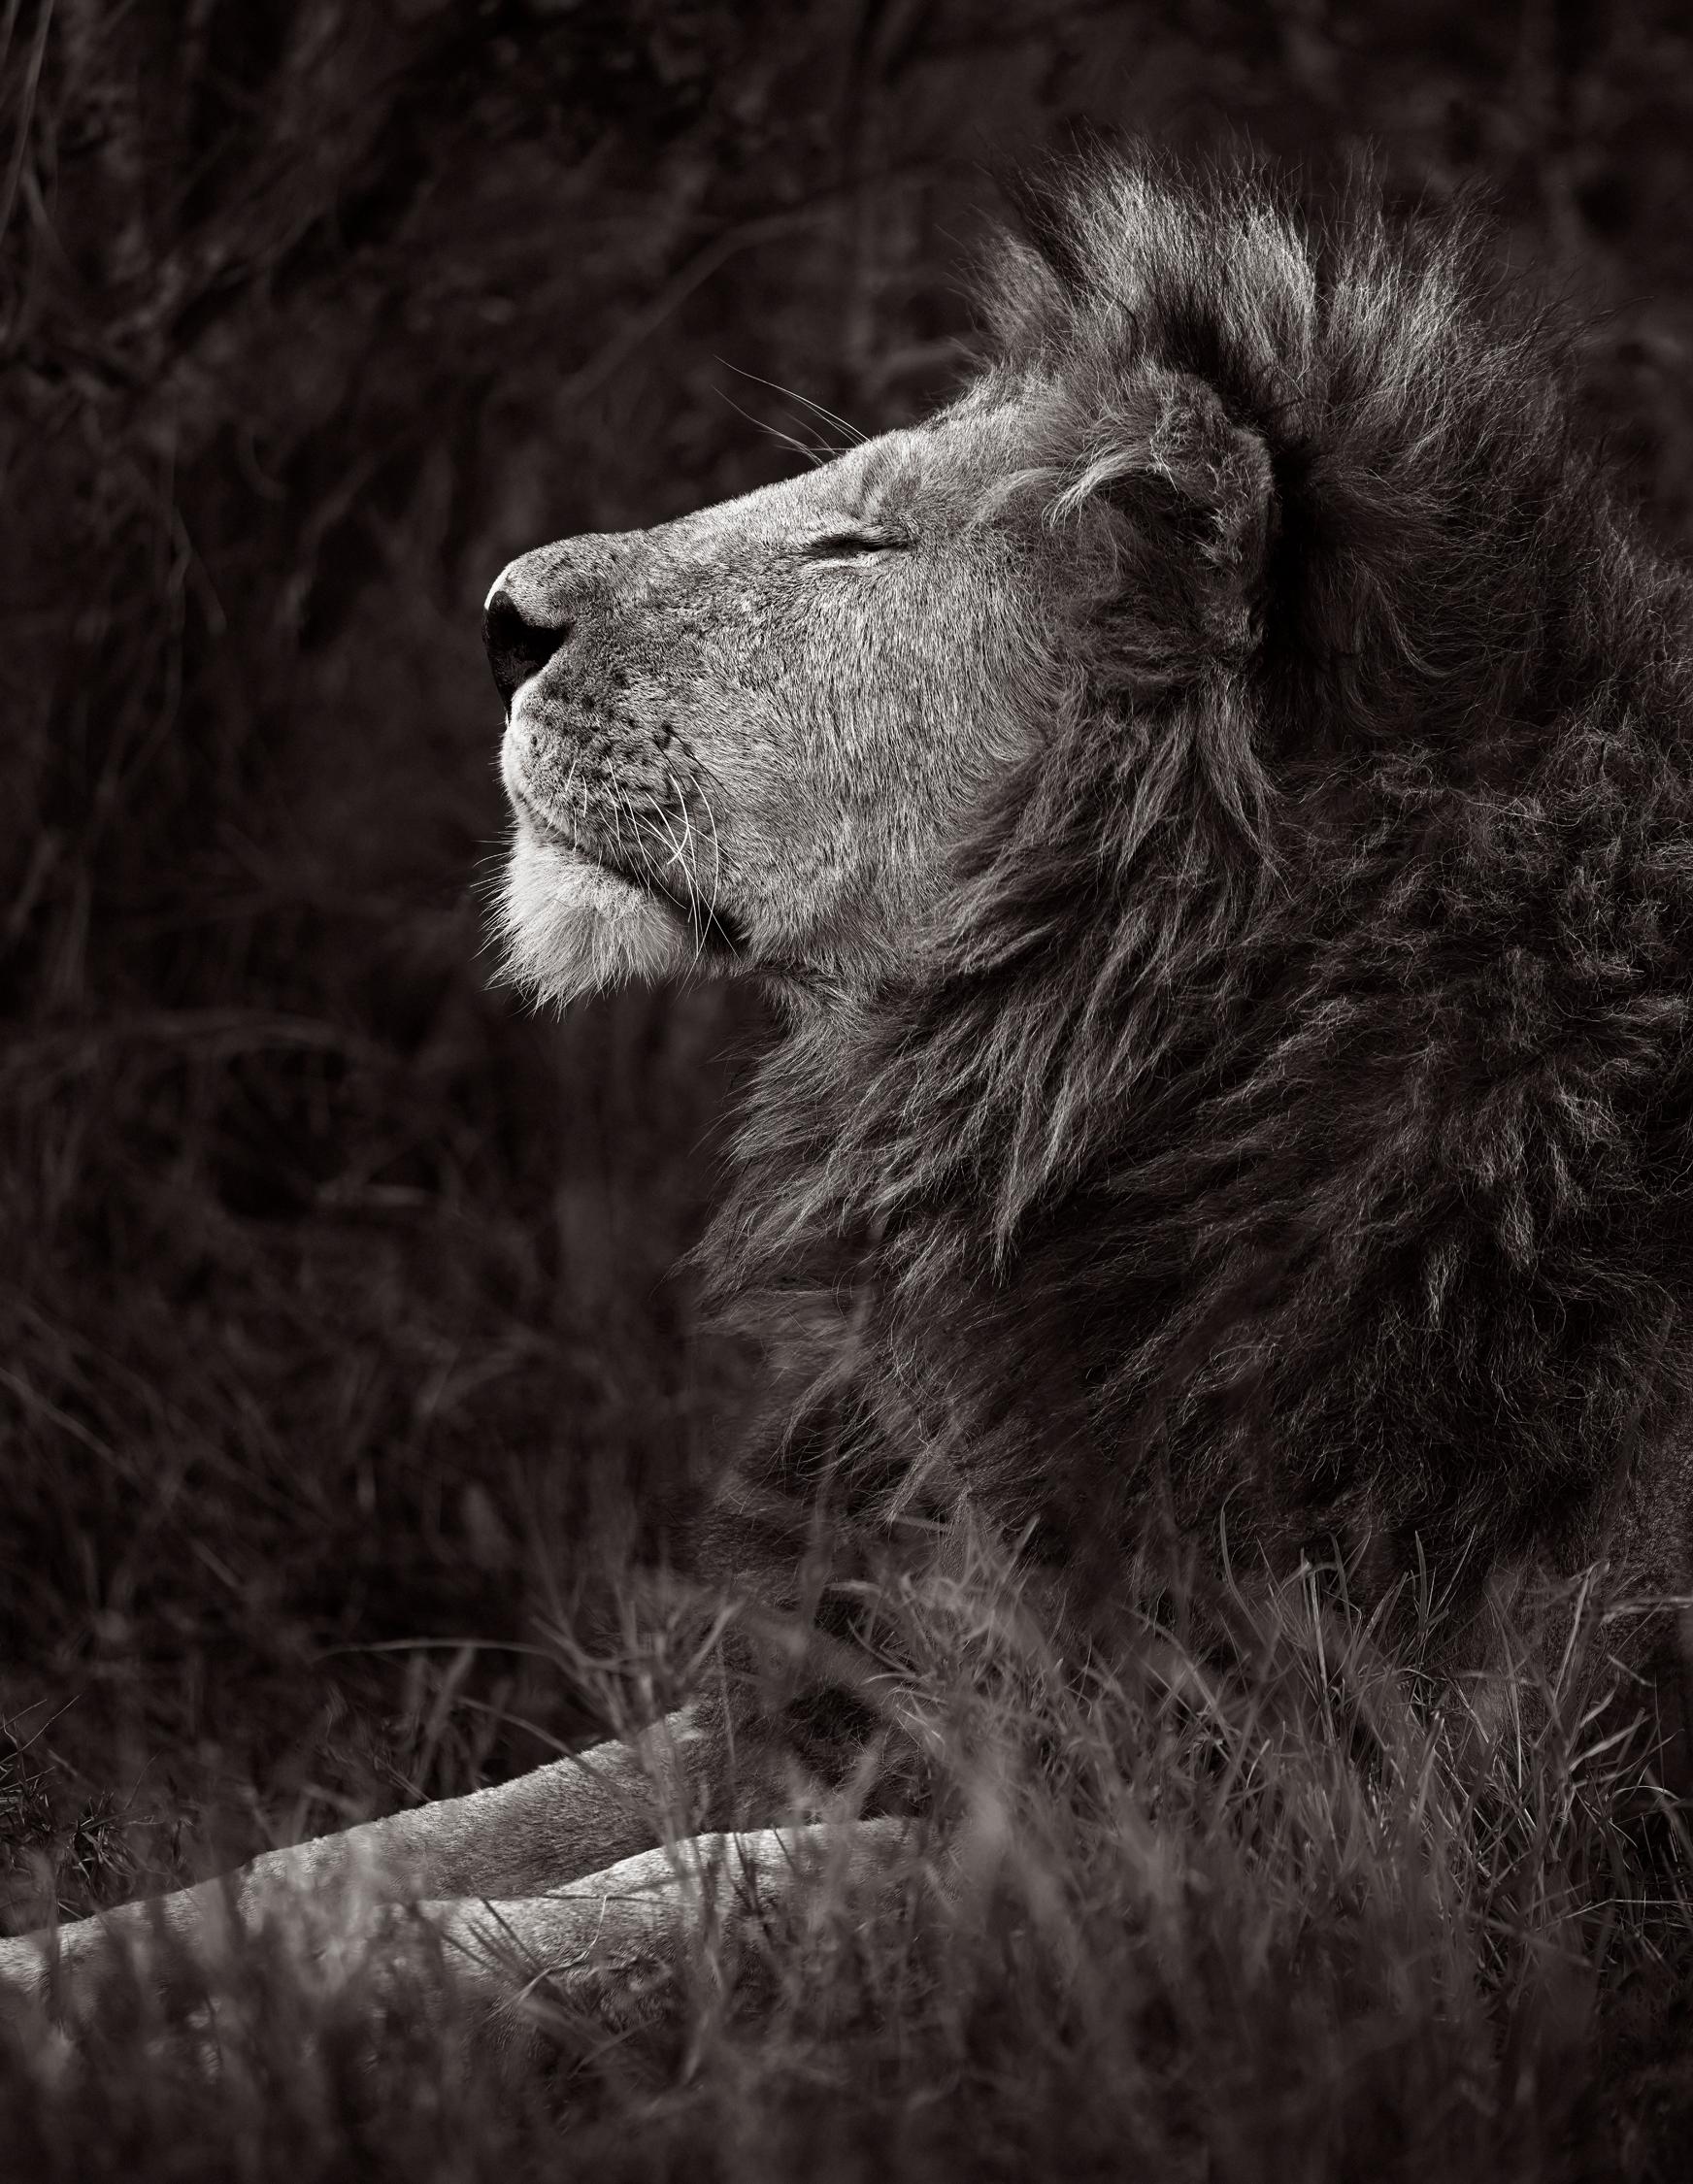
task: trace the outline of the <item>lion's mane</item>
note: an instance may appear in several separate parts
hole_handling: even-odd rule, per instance
[[[766,1333],[806,1317],[819,1398],[731,1504],[828,1478],[847,1505],[930,1515],[959,1487],[1082,1582],[1109,1578],[1153,1503],[1238,1557],[1344,1556],[1355,1587],[1378,1594],[1419,1564],[1459,1594],[1499,1565],[1629,1552],[1649,1581],[1675,1582],[1687,1499],[1677,1472],[1693,1267],[1693,788],[1686,579],[1643,544],[1574,428],[1572,376],[1556,323],[1499,278],[1488,231],[1461,210],[1389,219],[1367,188],[1316,218],[1259,172],[1194,176],[1116,158],[1032,197],[991,278],[984,371],[1030,403],[1052,452],[1036,486],[1061,508],[1088,493],[1110,513],[1110,544],[1072,602],[1074,687],[961,850],[943,912],[912,966],[863,1006],[803,1017],[763,1067],[711,1251]],[[1267,457],[1269,500],[1256,577],[1235,585],[1212,516],[1232,486],[1213,470],[1202,524],[1172,454],[1145,462],[1146,388],[1176,376],[1211,388],[1238,441]]]

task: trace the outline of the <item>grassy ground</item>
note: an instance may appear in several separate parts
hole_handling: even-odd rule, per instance
[[[1052,1658],[1013,1583],[986,1553],[960,1578],[888,1605],[889,1641],[917,1666],[905,1716],[931,1756],[934,1810],[885,1888],[870,1899],[825,1874],[780,1917],[708,1928],[656,2002],[541,1981],[530,1991],[530,2050],[497,2062],[450,2017],[427,2026],[410,1996],[357,1970],[331,1981],[277,1931],[212,1973],[213,2011],[184,2038],[157,2001],[156,1970],[69,2055],[35,2037],[0,2060],[17,2172],[45,2178],[376,2176],[1070,2177],[1515,2179],[1681,2175],[1693,2093],[1680,2030],[1689,1911],[1664,1814],[1637,1796],[1594,1714],[1613,1694],[1603,1613],[1578,1586],[1544,1601],[1558,1668],[1495,1690],[1486,1735],[1461,1703],[1431,1710],[1411,1666],[1383,1662],[1366,1630],[1305,1584],[1225,1605],[1239,1647],[1224,1668],[1147,1627],[1114,1672],[1080,1677]]]
[[[628,1560],[651,1558],[746,1367],[701,1330],[673,1264],[702,1221],[738,1057],[767,1034],[751,1001],[727,992],[625,997],[543,1025],[487,988],[477,889],[497,847],[496,715],[474,634],[484,586],[509,554],[558,533],[651,521],[785,472],[812,428],[786,387],[870,427],[900,420],[945,388],[969,314],[958,283],[1001,163],[1116,125],[1198,147],[1239,128],[1321,174],[1367,139],[1405,191],[1489,182],[1512,256],[1548,272],[1589,314],[1588,402],[1666,535],[1693,527],[1693,283],[1682,244],[1693,139],[1693,44],[1672,6],[1368,6],[863,0],[863,6],[297,0],[26,0],[0,13],[0,1802],[16,1921],[50,1889],[71,1913],[341,1818],[496,1778],[589,1728],[597,1703],[550,1631],[595,1628]],[[1649,2161],[1651,2038],[1671,2004],[1674,1917],[1596,1908],[1643,1888],[1592,1882],[1593,1844],[1634,1872],[1638,1829],[1608,1818],[1582,1839],[1512,1819],[1483,1866],[1457,1771],[1442,1818],[1370,1792],[1318,1706],[1276,1780],[1304,1822],[1266,1821],[1198,1711],[1140,1693],[1081,1712],[1040,1674],[999,1742],[1070,1753],[1058,1777],[1008,1762],[1002,1917],[913,1910],[859,1967],[878,2006],[834,1972],[780,2020],[705,2010],[606,2051],[579,2032],[562,2067],[513,2087],[430,2052],[298,2068],[282,2025],[252,2078],[208,2093],[116,2031],[93,2079],[29,2068],[10,2089],[40,2175],[113,2175],[365,2172],[476,2176],[548,2154],[564,2105],[578,2167],[738,2173],[939,2167],[954,2140],[983,2170],[1335,2175],[1419,2174],[1601,2172]],[[1569,1765],[1538,1753],[1506,1810],[1550,1812]],[[935,1693],[974,1703],[943,1645]]]

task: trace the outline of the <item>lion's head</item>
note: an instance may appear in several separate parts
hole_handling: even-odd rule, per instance
[[[516,823],[508,906],[515,958],[525,978],[559,996],[622,976],[738,964],[853,984],[892,948],[933,893],[946,844],[983,782],[1021,752],[1052,672],[1051,638],[1030,607],[1042,538],[995,513],[1003,480],[1024,460],[1014,407],[977,398],[923,428],[874,439],[811,474],[641,534],[572,539],[525,555],[503,572],[486,606],[489,654],[510,711],[502,766]]]
[[[1583,1554],[1633,1524],[1659,1577],[1680,1571],[1685,1516],[1632,1517],[1668,1480],[1693,1293],[1693,745],[1686,581],[1641,545],[1577,441],[1561,345],[1464,216],[1393,223],[1368,195],[1312,219],[1254,174],[1195,179],[1144,160],[1108,163],[1029,210],[1025,239],[1001,248],[982,372],[955,406],[795,480],[644,535],[567,542],[513,563],[490,597],[487,639],[510,711],[504,769],[518,818],[507,915],[516,972],[548,994],[701,961],[750,966],[817,997],[765,1067],[717,1245],[744,1282],[780,1286],[852,1238],[865,1279],[848,1344],[879,1391],[897,1384],[905,1437],[1008,1511],[1108,1549],[1158,1473],[1188,1523],[1293,1558],[1339,1541],[1362,1584],[1386,1588],[1419,1564],[1476,1582],[1501,1558]]]
[[[535,991],[558,999],[614,980],[698,968],[757,970],[802,992],[860,992],[907,960],[946,890],[952,855],[995,783],[1051,749],[1058,723],[1088,706],[1087,656],[1101,616],[1155,678],[1245,650],[1273,505],[1267,451],[1251,426],[1235,424],[1205,381],[1149,356],[1109,389],[1079,390],[1053,361],[1033,357],[990,371],[928,423],[870,440],[808,474],[643,533],[573,538],[523,555],[499,576],[485,605],[486,648],[509,713],[502,768],[515,821],[505,915],[512,971]]]

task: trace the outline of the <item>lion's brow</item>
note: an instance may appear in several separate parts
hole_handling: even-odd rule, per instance
[[[906,479],[920,476],[921,468],[911,447],[890,434],[865,444],[858,452],[860,463],[856,484],[856,510],[861,516],[870,517],[883,513],[887,499]]]

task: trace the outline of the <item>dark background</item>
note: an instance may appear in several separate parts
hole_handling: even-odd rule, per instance
[[[543,1023],[489,987],[480,890],[498,864],[497,707],[477,644],[481,597],[508,556],[560,533],[646,524],[784,474],[830,434],[807,400],[873,430],[917,414],[951,384],[971,317],[963,277],[1010,164],[1120,128],[1198,150],[1242,133],[1322,178],[1370,144],[1395,192],[1494,191],[1502,248],[1579,309],[1586,402],[1665,537],[1693,521],[1693,281],[1683,216],[1693,174],[1693,43],[1684,5],[1181,0],[1063,6],[1016,0],[654,1],[12,0],[0,10],[0,1804],[19,1918],[48,1852],[69,1909],[182,1869],[210,1836],[225,1853],[532,1762],[591,1719],[597,1679],[563,1634],[596,1626],[615,1569],[653,1548],[741,1361],[696,1334],[688,1285],[665,1273],[699,1228],[733,1075],[764,1032],[751,999],[727,989],[614,997]]]

